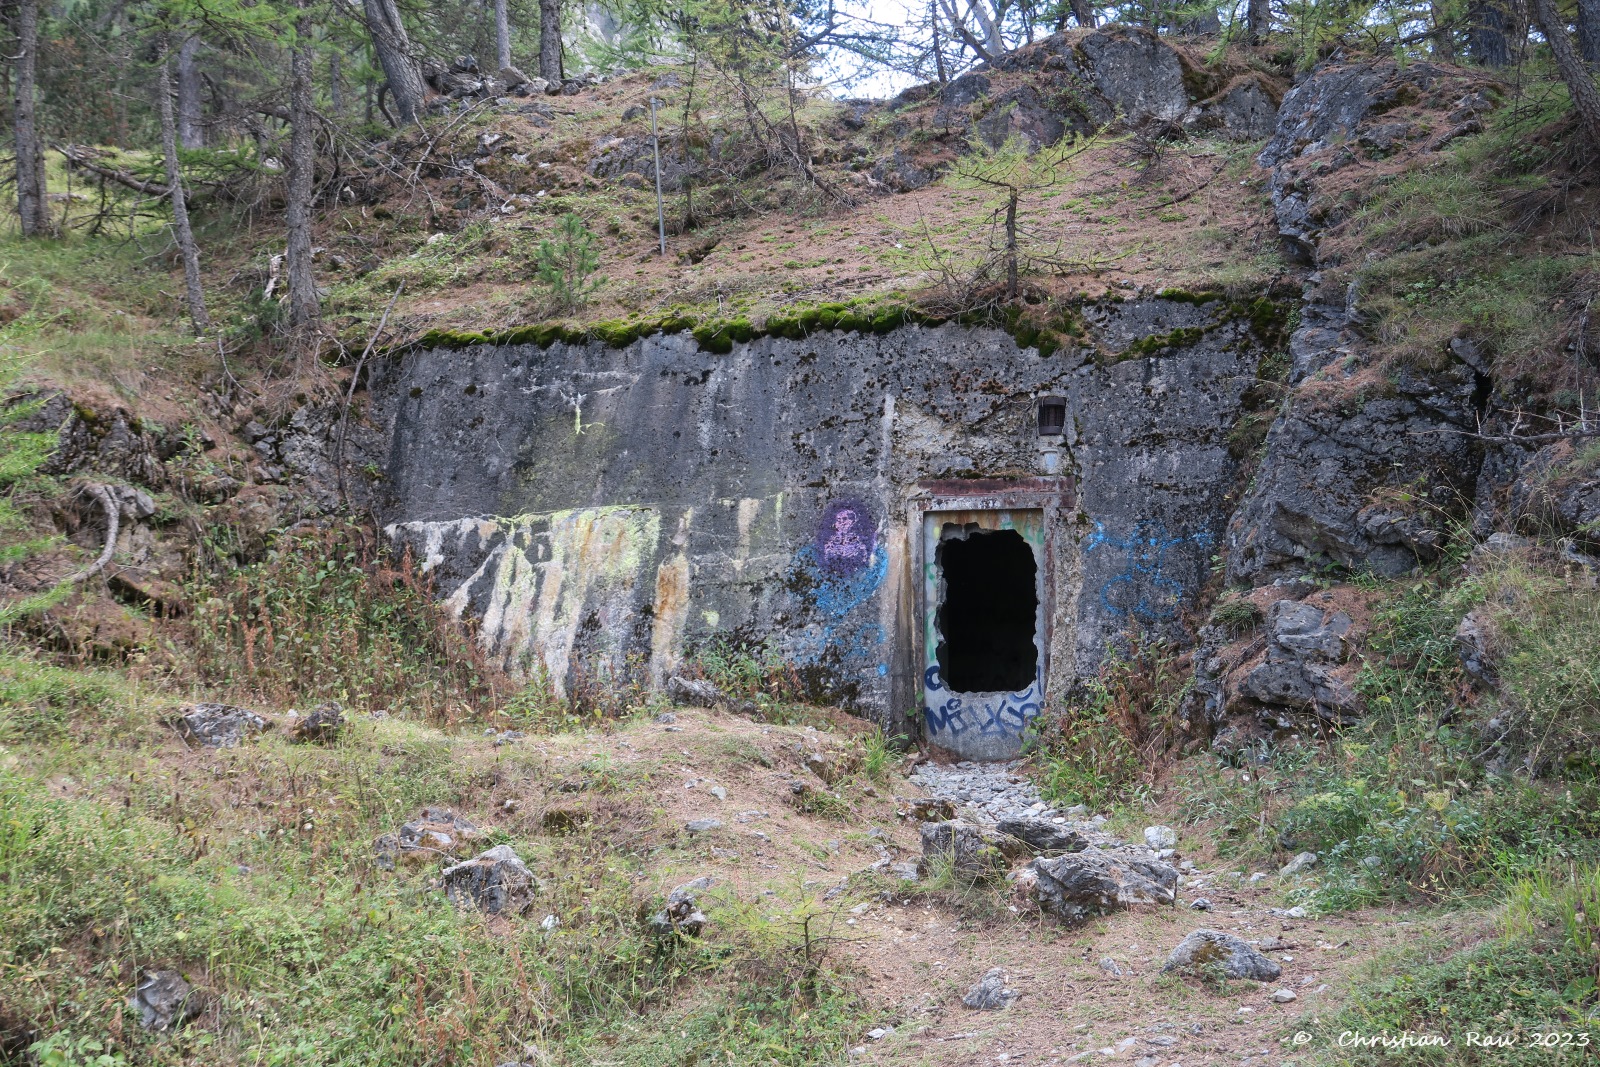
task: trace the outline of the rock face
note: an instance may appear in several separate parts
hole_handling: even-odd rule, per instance
[[[1243,940],[1233,935],[1212,930],[1202,929],[1189,934],[1172,952],[1163,968],[1163,973],[1193,970],[1209,966],[1219,967],[1227,977],[1271,982],[1281,976],[1282,970],[1280,965],[1258,952]]]
[[[447,868],[440,874],[447,897],[458,906],[474,906],[489,914],[520,914],[531,906],[536,886],[535,879],[525,864],[508,845],[498,845],[471,859]]]
[[[1345,639],[1352,627],[1350,616],[1338,610],[1328,614],[1311,603],[1281,600],[1272,605],[1268,614],[1269,647],[1264,661],[1250,671],[1243,681],[1243,695],[1263,706],[1310,712],[1334,724],[1359,716],[1359,700],[1350,685],[1333,670],[1347,658]]]
[[[1516,524],[1530,535],[1548,537],[1552,535],[1569,537],[1593,554],[1600,551],[1600,449],[1594,448],[1592,438],[1587,441],[1567,441],[1543,447],[1523,464],[1511,492],[1510,511]]]
[[[1035,892],[1042,910],[1074,925],[1131,904],[1175,904],[1178,873],[1174,867],[1152,857],[1091,847],[1079,852],[1055,858],[1035,859],[1030,868],[1037,879]]]
[[[270,723],[257,713],[241,707],[217,703],[199,703],[182,710],[176,721],[180,733],[187,739],[209,747],[234,747],[258,733],[270,728]]]
[[[482,649],[513,672],[544,671],[561,693],[577,678],[629,677],[663,688],[692,646],[726,630],[765,640],[796,669],[811,698],[874,716],[893,734],[911,731],[902,713],[922,698],[929,741],[975,758],[1011,758],[1045,699],[1098,668],[1109,641],[1130,628],[1178,635],[1182,606],[1198,592],[1226,523],[1226,499],[1239,473],[1228,443],[1265,350],[1250,321],[1225,303],[1137,296],[1084,308],[1089,343],[1043,355],[995,329],[907,326],[885,334],[819,329],[802,338],[766,337],[707,352],[690,334],[652,335],[615,350],[603,344],[507,345],[408,353],[374,369],[373,413],[387,440],[385,531],[429,573],[452,611],[479,618]],[[1034,565],[1033,661],[1006,692],[951,690],[938,658],[939,588],[927,574],[947,539],[998,532],[1001,512],[1015,516]],[[1068,406],[1064,436],[1040,437],[1036,397],[1060,396]],[[951,511],[976,514],[947,532]]]

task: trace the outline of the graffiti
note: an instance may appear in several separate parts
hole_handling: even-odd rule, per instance
[[[845,499],[831,502],[824,510],[815,541],[817,558],[823,568],[837,574],[856,574],[867,568],[873,559],[875,536],[875,521],[870,510],[858,501]]]
[[[937,665],[933,663],[924,673],[925,697],[925,722],[930,739],[937,741],[943,734],[956,739],[972,729],[982,736],[1020,737],[1041,710],[1040,686],[1037,680],[1022,692],[1002,694],[960,694],[947,690]],[[966,703],[971,696],[980,698],[975,704]]]
[[[1135,618],[1147,624],[1154,624],[1173,618],[1185,592],[1182,582],[1167,575],[1166,570],[1172,564],[1168,554],[1186,543],[1202,547],[1210,544],[1211,536],[1203,531],[1179,537],[1169,537],[1165,528],[1159,521],[1140,520],[1127,537],[1119,539],[1108,536],[1103,523],[1097,522],[1085,548],[1085,555],[1106,547],[1126,554],[1123,569],[1100,588],[1101,601],[1116,615]]]
[[[819,617],[794,638],[790,653],[799,665],[819,664],[828,658],[837,663],[875,669],[879,676],[887,675],[888,665],[880,660],[879,649],[888,642],[882,626],[873,617],[865,620],[852,618],[860,607],[870,604],[888,574],[887,554],[877,540],[872,512],[858,500],[839,500],[830,503],[825,509],[815,538],[796,553],[794,564],[797,579],[808,589],[808,598]]]

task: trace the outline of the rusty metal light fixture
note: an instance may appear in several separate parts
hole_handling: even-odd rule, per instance
[[[1064,434],[1066,421],[1067,403],[1065,398],[1057,396],[1043,396],[1038,399],[1037,410],[1037,432],[1040,437],[1058,437]]]

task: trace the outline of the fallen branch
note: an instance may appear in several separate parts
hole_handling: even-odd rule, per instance
[[[101,485],[86,486],[87,491],[99,501],[107,516],[107,532],[104,546],[99,556],[91,565],[68,577],[64,582],[79,583],[101,572],[110,561],[114,551],[119,529],[119,513],[117,505],[108,487]]]
[[[126,172],[101,165],[88,155],[86,150],[69,145],[55,145],[56,150],[64,156],[70,167],[79,168],[138,192],[162,198],[168,197],[170,191],[165,184],[138,179]]]

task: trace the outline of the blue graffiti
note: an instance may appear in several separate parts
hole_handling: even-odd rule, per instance
[[[877,650],[888,641],[883,628],[877,621],[855,621],[852,616],[856,609],[870,603],[887,576],[888,568],[887,554],[881,546],[876,547],[865,565],[852,571],[845,571],[825,561],[815,543],[803,546],[795,555],[794,568],[810,588],[809,599],[820,617],[794,638],[791,655],[799,665],[818,664],[830,651],[839,661],[875,667],[880,676],[887,674],[887,663],[878,662]]]
[[[1149,625],[1173,618],[1185,591],[1182,583],[1164,573],[1170,565],[1169,553],[1186,543],[1202,547],[1211,544],[1212,536],[1204,531],[1172,538],[1157,520],[1140,520],[1126,538],[1113,538],[1107,534],[1103,523],[1097,522],[1085,548],[1086,555],[1102,547],[1126,553],[1123,570],[1100,588],[1100,596],[1105,606],[1116,615],[1135,618]]]
[[[926,692],[924,717],[930,738],[944,734],[957,738],[971,729],[984,736],[1021,736],[1030,722],[1040,714],[1042,704],[1038,692],[1040,686],[1037,680],[1025,690],[1018,693],[989,695],[994,698],[969,706],[961,694],[948,692],[936,664],[931,664],[924,673],[924,683]],[[942,698],[935,697],[940,693],[948,693]]]

